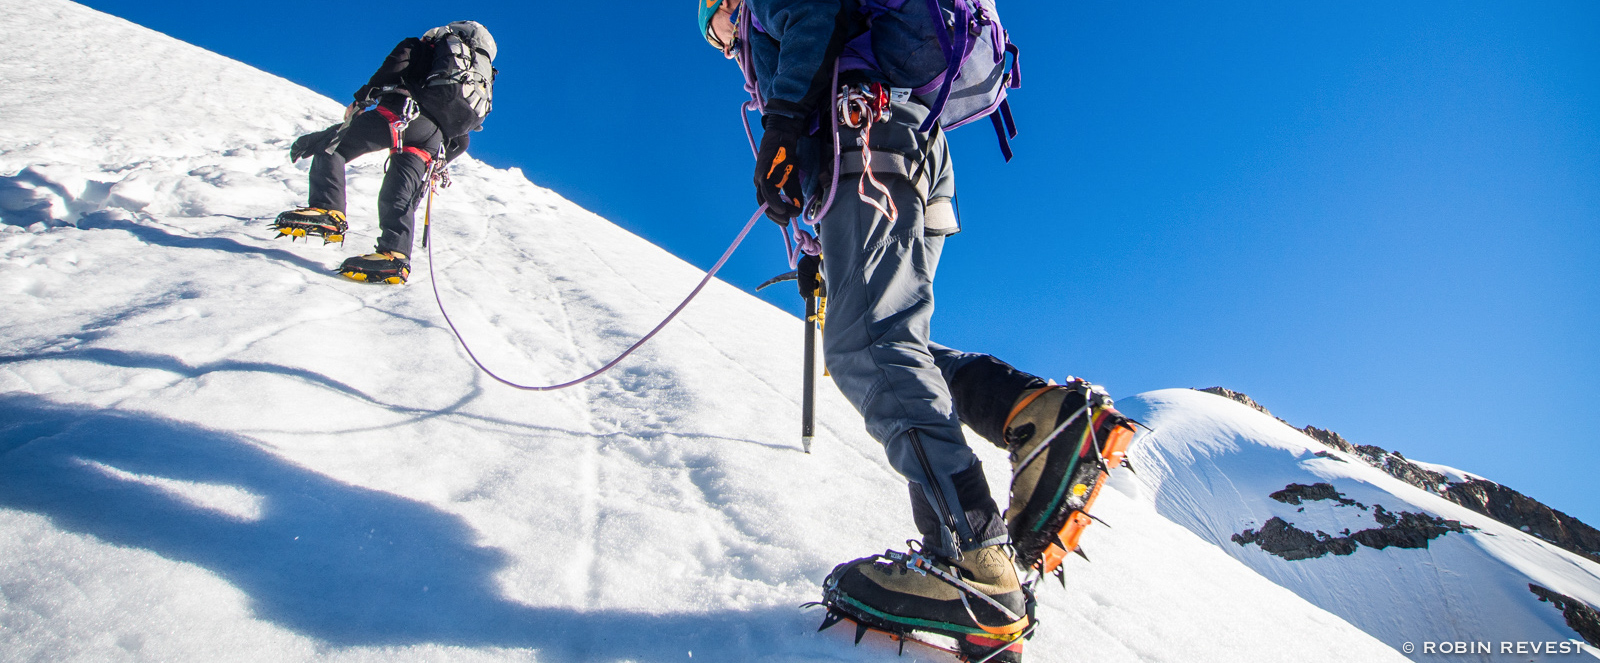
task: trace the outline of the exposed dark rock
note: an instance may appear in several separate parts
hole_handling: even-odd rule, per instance
[[[1600,611],[1576,599],[1560,594],[1538,585],[1529,583],[1529,589],[1544,602],[1549,602],[1562,612],[1567,624],[1592,646],[1600,648]]]
[[[1560,511],[1551,508],[1517,491],[1491,481],[1478,479],[1466,482],[1450,484],[1443,496],[1451,501],[1537,536],[1546,541],[1600,563],[1600,531]]]
[[[1343,463],[1347,462],[1342,458],[1327,451],[1319,451],[1314,454],[1314,456],[1328,459]]]
[[[1537,536],[1546,541],[1583,557],[1600,562],[1600,531],[1570,516],[1506,486],[1482,479],[1452,484],[1445,475],[1424,468],[1406,459],[1402,454],[1371,445],[1355,445],[1333,431],[1307,426],[1297,430],[1331,448],[1343,451],[1401,480],[1477,512]],[[1271,416],[1268,410],[1248,396],[1219,386],[1200,390],[1237,401]],[[1344,460],[1326,452],[1317,452],[1316,456]]]
[[[1313,426],[1307,426],[1303,429],[1296,429],[1327,446],[1352,454],[1365,457],[1364,455],[1357,451],[1355,445],[1351,444],[1336,432],[1320,429]]]
[[[1291,561],[1319,558],[1330,553],[1337,555],[1351,555],[1361,545],[1377,549],[1389,547],[1410,548],[1427,548],[1430,541],[1451,532],[1461,533],[1470,528],[1457,521],[1443,519],[1432,515],[1407,512],[1392,514],[1375,504],[1373,513],[1382,526],[1352,533],[1346,528],[1342,536],[1334,537],[1320,531],[1313,533],[1302,530],[1278,517],[1271,518],[1258,530],[1248,529],[1232,536],[1231,540],[1243,547],[1254,542],[1265,551]]]
[[[1383,470],[1390,475],[1431,492],[1439,493],[1446,480],[1443,474],[1425,469],[1406,459],[1399,452],[1390,452],[1379,447],[1370,445],[1354,445],[1335,432],[1311,426],[1307,426],[1300,431],[1329,447],[1341,450],[1361,458],[1368,464]]]
[[[1220,386],[1217,386],[1209,388],[1196,390],[1206,393],[1217,395],[1238,402],[1269,416],[1275,416],[1263,406],[1256,402],[1247,395],[1240,392],[1236,392]]]
[[[1444,519],[1428,514],[1401,512],[1398,518],[1390,517],[1383,527],[1355,532],[1349,536],[1360,544],[1377,549],[1381,549],[1391,546],[1402,548],[1427,548],[1431,540],[1451,532],[1464,533],[1465,527],[1458,521]],[[1382,507],[1378,505],[1375,509],[1375,518]]]
[[[1312,533],[1297,528],[1278,517],[1273,517],[1258,530],[1247,530],[1230,538],[1242,547],[1255,542],[1265,551],[1291,561],[1323,557],[1330,553],[1338,555],[1351,555],[1357,548],[1356,542],[1348,537],[1331,537],[1322,532]]]
[[[1305,500],[1331,500],[1347,506],[1356,504],[1355,500],[1345,497],[1330,484],[1326,483],[1318,483],[1310,485],[1291,483],[1284,489],[1268,495],[1273,499],[1286,504],[1299,505]]]

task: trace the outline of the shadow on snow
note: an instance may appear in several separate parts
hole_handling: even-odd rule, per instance
[[[423,643],[539,649],[542,660],[682,659],[692,649],[719,659],[754,659],[773,652],[775,641],[787,640],[788,654],[804,648],[825,659],[844,653],[824,639],[793,640],[812,629],[818,615],[787,606],[674,615],[532,607],[502,597],[493,578],[509,563],[506,553],[476,544],[477,534],[459,517],[397,495],[346,484],[281,459],[248,438],[147,415],[59,406],[32,395],[0,395],[0,507],[41,514],[60,528],[205,568],[249,595],[255,616],[334,646],[394,646]],[[195,506],[156,487],[104,471],[104,466],[135,475],[234,487],[259,497],[261,518],[251,521]]]

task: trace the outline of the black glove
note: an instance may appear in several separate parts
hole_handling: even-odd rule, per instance
[[[459,156],[467,151],[470,141],[470,134],[464,134],[460,136],[446,138],[445,143],[445,158],[446,162],[452,162]]]
[[[801,186],[796,155],[796,145],[803,132],[804,120],[780,115],[765,115],[762,122],[765,130],[761,141],[754,178],[758,202],[768,205],[766,214],[772,220],[784,226],[801,212]]]
[[[292,163],[304,158],[313,156],[317,153],[324,151],[330,146],[337,135],[341,125],[333,125],[324,130],[304,135],[296,139],[290,147],[290,157]]]
[[[821,261],[819,256],[803,255],[799,261],[797,267],[797,278],[800,294],[804,299],[809,299],[819,294],[818,292],[821,287],[821,277],[820,273]]]

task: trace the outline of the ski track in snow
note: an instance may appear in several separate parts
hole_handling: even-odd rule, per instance
[[[407,287],[379,287],[339,280],[329,270],[373,240],[382,158],[367,157],[350,165],[351,230],[345,247],[271,240],[266,220],[305,199],[307,162],[287,163],[289,141],[335,121],[341,105],[281,79],[63,0],[0,0],[0,29],[53,45],[0,59],[0,253],[0,552],[0,661],[686,661],[887,661],[895,647],[874,635],[856,648],[846,627],[814,634],[821,612],[799,610],[834,564],[895,546],[912,534],[904,485],[829,381],[820,381],[815,453],[798,451],[799,320],[717,281],[656,340],[609,374],[568,391],[530,395],[479,375],[436,314],[423,254]],[[704,273],[522,177],[466,158],[453,167],[456,185],[435,198],[432,234],[440,292],[480,358],[512,380],[546,384],[583,374],[623,349],[669,310]],[[1259,574],[1258,562],[1164,517],[1174,506],[1202,513],[1207,505],[1118,471],[1096,512],[1117,529],[1097,528],[1084,542],[1094,562],[1070,561],[1068,588],[1045,585],[1028,661],[1400,661],[1394,649]],[[973,439],[995,487],[1009,484],[1004,453]],[[903,661],[950,660],[913,645]],[[1230,491],[1240,501],[1255,496],[1248,484]]]

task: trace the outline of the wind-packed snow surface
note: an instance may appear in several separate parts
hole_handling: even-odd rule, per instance
[[[1600,565],[1397,479],[1355,457],[1327,447],[1274,418],[1226,398],[1183,388],[1145,393],[1119,403],[1120,409],[1156,429],[1139,439],[1131,461],[1151,488],[1158,512],[1217,545],[1258,572],[1397,648],[1413,642],[1416,660],[1443,660],[1423,653],[1424,643],[1473,643],[1468,655],[1449,654],[1448,660],[1564,660],[1578,653],[1578,634],[1568,626],[1562,612],[1530,590],[1530,583],[1595,606],[1600,604]],[[1568,643],[1553,655],[1500,655],[1504,643]],[[1252,542],[1250,534],[1270,530],[1274,517],[1304,534],[1280,533],[1275,542]],[[1426,547],[1374,546],[1428,535]],[[1446,466],[1426,466],[1449,477],[1475,477]],[[1493,656],[1477,653],[1477,643],[1489,643]]]
[[[341,105],[276,77],[63,0],[0,0],[0,31],[42,46],[9,49],[0,70],[0,526],[0,661],[888,661],[895,648],[876,635],[854,648],[846,628],[814,634],[821,613],[799,609],[835,564],[898,545],[912,534],[904,485],[843,399],[823,380],[815,454],[798,449],[799,321],[718,281],[638,356],[596,381],[561,393],[527,394],[491,382],[470,366],[436,312],[425,256],[404,288],[355,284],[330,274],[341,259],[371,246],[381,156],[351,166],[352,231],[346,248],[273,240],[265,219],[304,200],[306,163],[287,163],[289,141],[335,121]],[[437,284],[481,357],[514,379],[539,384],[569,379],[599,365],[655,323],[704,273],[523,178],[466,158],[454,166],[456,184],[435,202]],[[1029,661],[1401,661],[1394,649],[1270,581],[1157,512],[1146,487],[1119,470],[1096,513],[1116,526],[1085,537],[1093,563],[1072,560],[1067,587],[1045,585]],[[1006,486],[1004,456],[980,442],[994,486]],[[945,655],[912,646],[903,660],[948,660]]]

